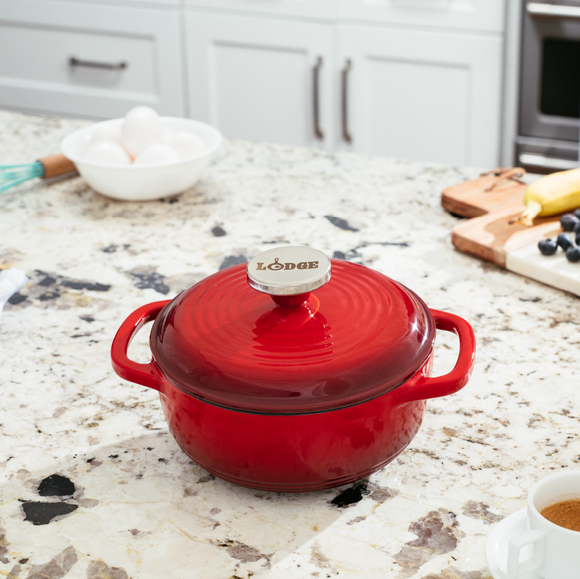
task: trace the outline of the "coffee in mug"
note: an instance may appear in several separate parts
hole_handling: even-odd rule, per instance
[[[580,499],[573,499],[565,501],[558,502],[540,511],[540,514],[549,521],[561,527],[575,531],[580,531]]]

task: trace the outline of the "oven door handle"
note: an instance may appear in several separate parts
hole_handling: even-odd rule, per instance
[[[579,168],[579,163],[576,161],[554,157],[549,157],[544,155],[533,153],[521,153],[518,158],[518,162],[523,165],[540,167],[546,169],[556,171],[564,171]]]
[[[534,2],[527,4],[527,11],[531,16],[533,18],[547,18],[570,19],[580,19],[580,7],[569,6],[554,4],[537,3]]]

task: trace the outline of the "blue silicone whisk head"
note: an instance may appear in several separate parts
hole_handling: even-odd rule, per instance
[[[44,176],[45,170],[43,165],[39,160],[34,163],[22,164],[0,166],[0,193],[10,188],[33,178]]]

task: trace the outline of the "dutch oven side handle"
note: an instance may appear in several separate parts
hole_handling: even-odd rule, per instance
[[[413,401],[435,398],[452,394],[463,388],[470,379],[473,369],[476,346],[474,333],[470,324],[460,317],[450,313],[437,310],[430,310],[435,320],[437,329],[455,333],[459,338],[459,353],[457,361],[453,369],[445,375],[436,377],[422,377],[412,385],[404,385],[395,390],[397,401],[401,404]]]
[[[123,379],[160,391],[163,384],[163,376],[153,361],[146,364],[134,362],[128,358],[127,353],[131,341],[144,324],[155,319],[159,313],[170,300],[165,300],[148,304],[137,309],[123,322],[112,342],[111,351],[111,358],[114,371]]]

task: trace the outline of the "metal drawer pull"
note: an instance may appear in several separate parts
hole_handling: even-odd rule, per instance
[[[320,72],[323,62],[322,57],[318,57],[316,63],[313,68],[313,119],[314,133],[317,139],[324,140],[324,135],[320,127],[320,107],[319,90]]]
[[[127,68],[128,64],[125,62],[113,63],[99,62],[83,60],[79,59],[75,57],[69,57],[69,66],[73,67],[78,66],[111,70],[122,70]]]
[[[568,6],[555,4],[533,3],[527,4],[527,12],[533,17],[541,17],[571,19],[580,19],[580,7]]]
[[[347,59],[344,67],[342,70],[342,104],[341,102],[342,110],[342,137],[346,142],[351,143],[353,140],[348,128],[348,76],[352,66],[351,60]]]

